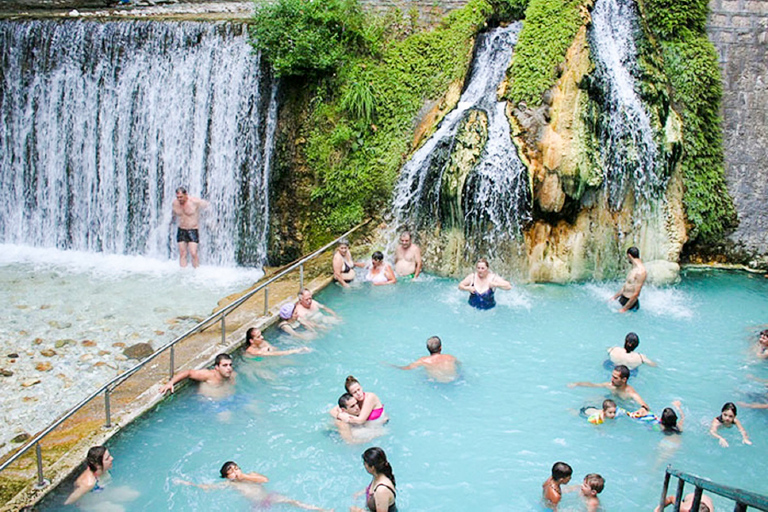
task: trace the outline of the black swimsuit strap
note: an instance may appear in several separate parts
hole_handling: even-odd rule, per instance
[[[379,487],[383,486],[389,489],[393,494],[396,498],[396,492],[394,488],[384,483],[380,483],[376,485],[371,493],[371,496]]]

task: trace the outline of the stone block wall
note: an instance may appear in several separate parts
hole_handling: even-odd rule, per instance
[[[723,81],[724,93],[722,106],[726,177],[729,191],[734,199],[740,222],[739,226],[729,239],[749,253],[768,254],[768,0],[709,0],[710,12],[707,31],[718,52]]]
[[[462,7],[466,4],[468,0],[359,0],[366,10],[382,13],[392,9],[397,9],[406,14],[414,10],[419,13],[419,17],[418,21],[420,25],[431,25],[440,20],[442,16],[448,12]]]

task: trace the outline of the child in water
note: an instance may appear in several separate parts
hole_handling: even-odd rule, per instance
[[[616,418],[618,409],[616,403],[610,399],[605,399],[602,404],[602,411],[594,407],[585,407],[581,409],[580,414],[585,417],[590,424],[599,425],[604,423],[606,419],[612,420]]]
[[[751,445],[748,435],[741,423],[736,417],[737,413],[737,409],[734,403],[729,402],[724,404],[721,410],[721,415],[713,419],[710,428],[710,434],[719,440],[720,446],[725,447],[729,446],[728,442],[723,437],[718,434],[718,428],[723,427],[730,428],[735,425],[742,435],[742,442],[745,444]]]
[[[604,488],[605,480],[601,475],[593,473],[585,475],[580,491],[581,495],[584,499],[586,506],[588,512],[595,512],[599,510],[600,504],[599,498],[597,496]]]
[[[680,414],[679,418],[674,409],[670,407],[663,409],[661,417],[656,416],[647,409],[643,407],[632,413],[627,412],[627,416],[649,425],[653,428],[659,430],[664,433],[669,435],[674,434],[682,434],[684,419],[684,414],[682,410],[680,401],[675,401],[671,404]]]
[[[572,472],[571,466],[563,462],[557,462],[552,466],[551,475],[542,485],[543,491],[543,498],[546,506],[556,511],[558,503],[562,500],[562,491],[561,486],[566,484],[571,480]]]

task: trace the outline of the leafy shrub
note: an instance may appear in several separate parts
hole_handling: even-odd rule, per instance
[[[377,41],[376,30],[364,28],[364,17],[356,0],[278,0],[273,3],[264,3],[257,6],[254,21],[251,27],[251,43],[269,60],[278,76],[305,76],[329,74],[348,59],[351,54],[363,52]]]

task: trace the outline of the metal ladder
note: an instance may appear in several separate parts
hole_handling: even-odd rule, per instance
[[[698,512],[703,491],[705,490],[731,500],[735,502],[734,512],[746,512],[749,507],[759,510],[768,511],[768,496],[761,495],[756,493],[715,483],[707,479],[683,472],[668,466],[665,473],[663,489],[660,501],[660,510],[664,509],[671,476],[678,478],[678,482],[675,501],[672,511],[679,512],[684,493],[684,487],[686,482],[694,485],[695,489],[691,512]]]

